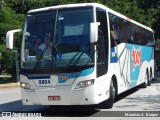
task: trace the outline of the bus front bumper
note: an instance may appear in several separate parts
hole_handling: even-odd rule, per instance
[[[23,105],[90,105],[97,104],[109,98],[109,94],[107,94],[107,90],[104,90],[104,88],[102,86],[100,87],[96,85],[92,85],[90,86],[85,88],[79,89],[72,89],[71,86],[58,86],[54,88],[51,87],[47,88],[38,88],[33,90],[25,89],[21,88],[22,99]]]

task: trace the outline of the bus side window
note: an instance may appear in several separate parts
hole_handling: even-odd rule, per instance
[[[118,39],[116,31],[114,30],[114,26],[110,25],[110,35],[111,39],[110,37],[111,41],[111,48],[116,46],[118,43],[117,44]]]
[[[110,34],[111,48],[116,46],[117,45],[121,43],[121,38],[120,35],[121,37],[121,32],[118,22],[118,17],[110,13],[109,14],[110,28]]]
[[[121,38],[122,42],[126,42],[126,36],[125,25],[123,25],[123,20],[121,18],[122,23],[119,23],[121,35]]]

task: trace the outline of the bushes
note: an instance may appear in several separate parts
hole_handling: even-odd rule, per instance
[[[24,15],[22,14],[18,14],[11,8],[5,3],[4,5],[3,3],[3,8],[4,9],[0,8],[0,46],[1,60],[1,64],[0,75],[3,71],[5,74],[9,74],[13,77],[13,81],[15,81],[16,75],[16,66],[15,62],[14,53],[10,51],[9,51],[6,49],[5,40],[6,35],[7,31],[15,29],[22,28],[22,26],[24,19]],[[16,35],[16,37],[14,41],[14,49],[17,49],[19,47],[20,39],[20,35]]]
[[[1,73],[3,71],[5,73],[10,74],[13,78],[13,80],[16,80],[16,69],[14,68],[16,68],[14,53],[10,51],[9,51],[6,49],[4,43],[2,46],[1,44],[0,51],[1,55],[2,53],[1,62]]]

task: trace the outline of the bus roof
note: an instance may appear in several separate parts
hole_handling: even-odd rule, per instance
[[[101,4],[97,3],[78,3],[76,4],[70,4],[60,5],[48,7],[42,8],[31,10],[27,12],[28,14],[38,12],[44,11],[57,9],[66,8],[81,7],[85,7],[90,6],[99,7],[105,9],[109,12],[118,16],[124,19],[140,26],[152,32],[154,31],[150,28],[138,22],[134,21],[134,20],[123,15],[105,6]]]
[[[48,7],[36,9],[28,11],[28,13],[38,12],[43,11],[57,9],[64,8],[68,8],[79,7],[92,6],[101,5],[97,3],[78,3],[76,4],[70,4],[60,5]]]

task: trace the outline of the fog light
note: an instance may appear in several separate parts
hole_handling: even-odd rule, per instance
[[[85,101],[88,101],[88,98],[85,98]]]
[[[93,80],[81,81],[78,83],[77,84],[75,88],[76,89],[87,87],[94,84],[94,80],[92,79]]]

